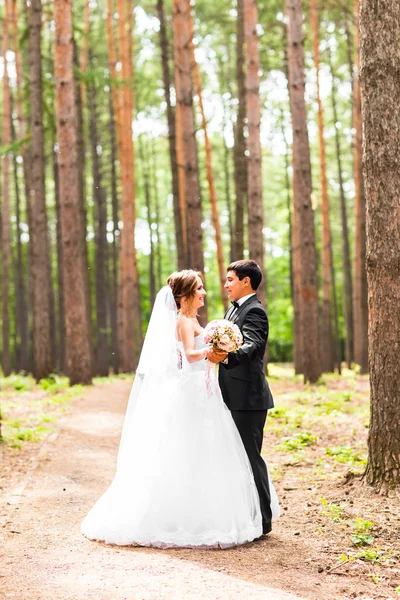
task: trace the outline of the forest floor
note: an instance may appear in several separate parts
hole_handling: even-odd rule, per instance
[[[360,476],[365,466],[368,416],[368,380],[348,370],[341,376],[325,376],[319,385],[304,387],[287,365],[271,365],[269,379],[277,407],[269,414],[265,429],[264,452],[270,466],[282,507],[282,516],[274,525],[272,533],[259,541],[228,550],[158,549],[110,546],[89,541],[80,534],[80,522],[113,477],[121,427],[131,383],[129,378],[96,379],[94,386],[67,388],[65,380],[57,378],[35,385],[31,379],[17,376],[2,380],[3,430],[0,513],[0,597],[21,600],[154,600],[231,599],[288,600],[296,598],[321,600],[400,598],[400,505],[397,497],[387,498],[378,495],[363,483]]]

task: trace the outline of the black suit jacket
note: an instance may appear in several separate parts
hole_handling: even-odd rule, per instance
[[[219,374],[219,382],[224,401],[230,410],[266,410],[274,407],[272,395],[265,377],[264,364],[264,356],[269,330],[268,318],[265,310],[255,294],[245,301],[237,310],[231,320],[232,309],[228,310],[225,316],[239,327],[243,335],[244,343],[236,353],[228,353],[228,364],[220,363]]]

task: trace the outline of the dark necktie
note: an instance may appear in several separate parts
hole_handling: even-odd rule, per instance
[[[232,307],[230,311],[228,319],[231,320],[233,316],[234,316],[237,311],[237,310],[239,307],[239,303],[235,301],[232,301],[231,303]]]

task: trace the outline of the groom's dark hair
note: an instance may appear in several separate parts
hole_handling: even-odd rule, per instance
[[[255,261],[251,260],[240,260],[232,262],[228,267],[226,271],[233,271],[237,276],[239,280],[243,280],[245,277],[249,277],[252,289],[257,290],[262,280],[262,272],[259,266]]]

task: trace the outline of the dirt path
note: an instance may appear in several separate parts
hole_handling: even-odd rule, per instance
[[[90,600],[95,598],[100,600],[219,599],[249,599],[288,600],[297,598],[328,599],[354,597],[358,594],[347,595],[346,578],[319,576],[316,566],[316,554],[309,540],[298,535],[301,517],[296,506],[288,506],[272,534],[262,541],[229,550],[164,550],[112,547],[86,540],[80,533],[80,522],[113,477],[119,439],[130,383],[120,382],[93,387],[77,400],[59,423],[59,429],[45,442],[27,474],[11,488],[5,490],[1,508],[1,544],[4,549],[0,571],[0,597],[21,600]],[[358,597],[368,598],[360,593]]]

